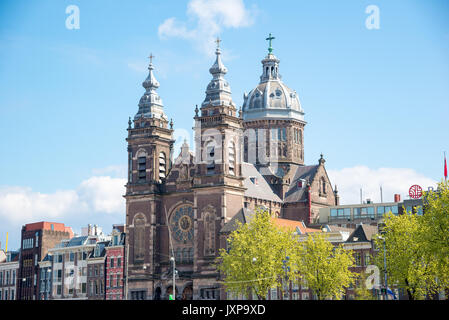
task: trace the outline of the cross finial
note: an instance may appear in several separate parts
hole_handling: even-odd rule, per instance
[[[217,49],[219,49],[220,42],[223,41],[219,39],[221,38],[217,37],[217,39],[215,41],[217,45]]]
[[[150,54],[149,59],[150,57],[150,63],[152,63],[152,59],[156,57],[151,53]]]
[[[272,40],[276,38],[274,37],[273,37],[271,33],[269,33],[269,37],[265,39],[269,41],[269,46],[268,50],[270,54],[273,50],[272,45]]]

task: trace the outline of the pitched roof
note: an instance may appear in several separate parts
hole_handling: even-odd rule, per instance
[[[254,212],[246,208],[242,208],[229,222],[224,225],[220,231],[220,233],[230,233],[237,229],[238,223],[237,225],[237,221],[238,221],[243,224],[249,222],[249,220],[253,217],[254,213]]]
[[[285,228],[291,232],[298,231],[302,234],[313,232],[321,232],[320,229],[309,228],[305,226],[305,224],[301,221],[291,220],[279,218],[271,218],[272,223],[278,227]],[[227,224],[226,223],[220,231],[222,233],[230,233],[237,229],[237,221],[243,224],[249,222],[252,218],[254,216],[254,212],[251,210],[246,208],[242,208]]]
[[[279,218],[272,218],[272,222],[279,227],[284,228],[285,228],[290,231],[295,231],[299,228],[300,234],[304,234],[312,232],[321,232],[321,230],[320,229],[310,228],[306,227],[303,221],[292,220]]]
[[[306,197],[306,190],[307,190],[306,186],[298,187],[298,182],[300,179],[312,182],[318,170],[319,165],[313,165],[311,166],[298,166],[298,167],[292,180],[289,188],[285,195],[284,203],[297,202],[308,199]]]
[[[361,224],[357,226],[357,227],[349,237],[347,241],[348,242],[367,242],[372,240],[374,235],[378,233],[378,227],[376,226],[367,225],[363,224]]]
[[[275,194],[270,186],[265,179],[253,164],[244,162],[242,164],[242,174],[245,178],[243,183],[246,190],[244,195],[249,197],[273,201],[278,202],[282,202],[278,195]]]

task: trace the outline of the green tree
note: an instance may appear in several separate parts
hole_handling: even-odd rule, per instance
[[[317,232],[315,233],[309,233],[306,237],[304,241],[297,241],[293,257],[293,266],[292,273],[294,273],[307,282],[308,286],[319,300],[334,298],[339,300],[344,293],[346,288],[354,281],[355,275],[349,268],[354,266],[354,259],[352,250],[345,250],[342,245],[335,246],[325,238],[325,234]]]
[[[232,232],[227,240],[228,244],[228,250],[221,248],[215,265],[217,269],[223,275],[225,288],[229,293],[247,295],[250,291],[256,295],[258,299],[266,299],[269,288],[281,286],[282,281],[281,277],[285,274],[283,260],[291,253],[293,248],[293,238],[290,232],[285,231],[274,225],[268,212],[258,209],[252,219],[248,223],[244,224],[238,223],[238,228]]]
[[[424,199],[425,213],[422,218],[422,242],[427,253],[433,256],[436,261],[436,274],[438,285],[440,290],[444,290],[449,288],[449,203],[449,183],[446,181],[441,181],[438,185],[438,189],[435,191],[424,192],[423,199]]]
[[[367,288],[366,283],[368,276],[364,271],[357,276],[356,286],[354,291],[355,295],[355,300],[374,300],[375,298],[372,293],[372,291]]]
[[[436,280],[436,276],[437,266],[435,258],[427,250],[427,246],[423,241],[423,217],[409,212],[396,216],[390,212],[384,216],[384,225],[381,237],[379,236],[375,237],[375,246],[380,249],[374,260],[382,275],[385,271],[384,264],[384,244],[389,287],[393,284],[398,285],[406,290],[410,300],[423,299],[427,294],[436,292],[438,286]]]

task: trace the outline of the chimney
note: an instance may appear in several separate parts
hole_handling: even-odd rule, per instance
[[[394,194],[394,202],[396,202],[396,203],[401,201],[401,197],[400,194]]]

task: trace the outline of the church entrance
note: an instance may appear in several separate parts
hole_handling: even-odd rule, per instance
[[[182,300],[192,300],[193,296],[193,290],[192,285],[188,285],[190,286],[185,287],[182,294]]]

